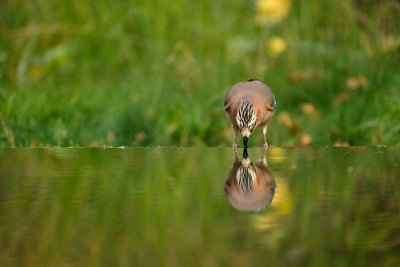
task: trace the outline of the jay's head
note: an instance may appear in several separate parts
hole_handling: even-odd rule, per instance
[[[256,181],[256,169],[252,162],[251,162],[249,158],[243,158],[239,167],[236,174],[236,180],[239,186],[240,190],[242,194],[247,194],[251,193],[254,189],[254,185]]]
[[[244,100],[241,105],[239,109],[236,117],[236,121],[240,131],[243,137],[244,146],[246,149],[247,145],[247,142],[250,135],[255,128],[256,126],[257,119],[253,103],[247,100]]]

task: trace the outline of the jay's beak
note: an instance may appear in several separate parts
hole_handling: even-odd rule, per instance
[[[248,137],[244,136],[243,139],[244,150],[245,149],[247,149]]]
[[[248,153],[247,148],[244,148],[243,153],[243,157],[245,160],[248,156]]]

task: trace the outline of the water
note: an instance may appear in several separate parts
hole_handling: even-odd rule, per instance
[[[228,148],[149,148],[105,149],[0,149],[0,266],[276,266],[285,265],[308,266],[400,266],[400,148],[270,148],[264,158],[264,149],[251,147],[247,160],[242,160],[242,151],[238,150],[236,164],[233,150]]]

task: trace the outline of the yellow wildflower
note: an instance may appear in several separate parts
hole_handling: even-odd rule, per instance
[[[256,3],[256,19],[257,23],[261,25],[272,24],[277,23],[281,21],[287,16],[290,9],[290,0],[258,0]]]
[[[287,46],[287,45],[284,39],[280,38],[281,37],[274,36],[267,41],[267,49],[269,54],[273,56],[276,56],[280,54],[286,50]]]

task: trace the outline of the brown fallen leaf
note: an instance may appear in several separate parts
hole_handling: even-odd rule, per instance
[[[312,76],[312,75],[311,71],[301,71],[299,72],[294,72],[290,74],[289,74],[288,78],[289,82],[294,83],[292,84],[297,84],[301,83],[306,80],[309,80]]]
[[[312,139],[310,135],[306,133],[302,133],[300,137],[300,145],[303,146],[307,146],[311,143]]]
[[[350,145],[346,142],[344,141],[336,141],[333,146],[338,147],[345,147]]]
[[[368,83],[366,78],[362,75],[357,75],[359,76],[351,77],[347,78],[345,82],[346,86],[351,90],[356,90],[360,88],[364,89],[362,90],[367,90],[368,86]]]
[[[115,132],[111,131],[108,131],[107,134],[107,141],[109,142],[113,142],[115,139]]]
[[[346,92],[341,92],[343,93],[339,93],[336,97],[336,101],[339,103],[343,103],[346,102],[349,98],[349,94]]]
[[[301,108],[302,112],[306,114],[311,118],[315,119],[319,119],[321,114],[321,112],[316,108],[315,107],[312,103],[303,103],[300,106],[300,110]]]
[[[284,126],[289,129],[292,128],[293,124],[293,122],[291,118],[289,113],[285,112],[281,112],[278,118],[278,121]]]

